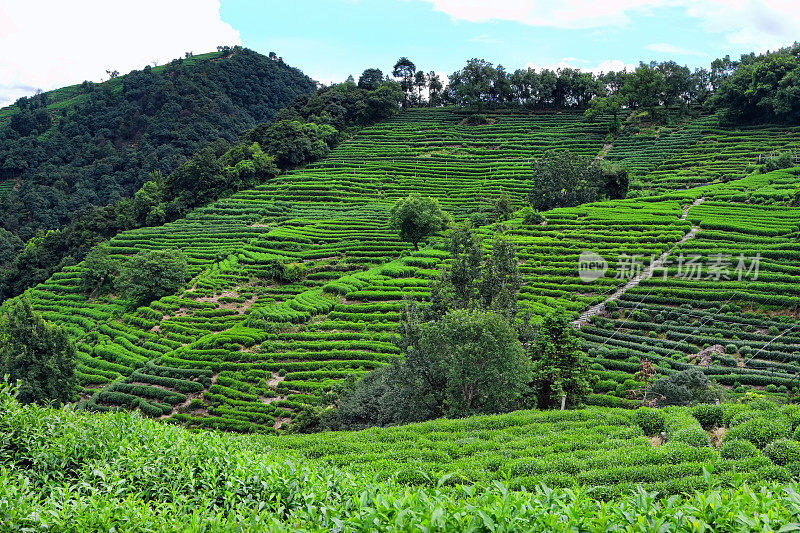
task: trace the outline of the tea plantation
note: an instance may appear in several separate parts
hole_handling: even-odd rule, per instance
[[[27,293],[37,310],[47,319],[65,326],[79,343],[78,370],[83,406],[99,412],[124,407],[188,426],[242,431],[274,431],[287,428],[302,407],[319,403],[326,391],[382,365],[399,353],[392,340],[405,299],[426,300],[433,280],[450,259],[440,238],[415,251],[388,228],[388,210],[397,199],[414,192],[435,197],[456,219],[491,211],[492,201],[504,194],[522,208],[530,187],[530,160],[553,148],[595,157],[607,140],[602,124],[587,124],[579,113],[497,113],[491,125],[469,126],[456,108],[415,109],[363,130],[334,150],[326,159],[205,207],[174,223],[122,233],[110,242],[112,254],[123,259],[141,250],[178,249],[188,255],[193,278],[184,290],[127,313],[124,299],[87,297],[79,287],[82,266],[69,267]],[[596,386],[590,404],[621,407],[628,405],[626,384],[638,370],[643,357],[655,362],[662,375],[697,365],[709,377],[730,388],[755,387],[780,396],[794,388],[800,354],[793,312],[798,304],[794,264],[800,209],[785,206],[798,179],[794,170],[749,175],[740,180],[642,198],[601,202],[545,212],[543,224],[528,225],[513,216],[502,228],[517,247],[524,282],[519,305],[539,317],[559,305],[578,316],[612,296],[627,281],[620,275],[633,257],[640,270],[663,255],[664,265],[654,276],[619,294],[596,316],[582,321],[579,335],[592,358]],[[702,155],[714,117],[706,117],[664,138],[622,134],[608,155],[624,158],[627,149],[633,167],[653,169],[663,164],[665,138],[681,139],[672,158],[683,157],[686,170],[697,177],[718,176],[723,166],[714,166]],[[708,264],[697,279],[675,277],[679,255],[761,257],[757,280],[731,278],[734,263],[725,277],[709,278]],[[777,146],[775,137],[758,128],[739,133],[714,133],[730,147],[729,167],[741,170]],[[610,262],[607,275],[587,285],[578,278],[579,255],[588,249]],[[299,281],[275,283],[274,268],[278,260],[302,264],[309,274]],[[695,358],[705,347],[722,345],[710,358]],[[781,147],[794,141],[792,130],[782,130]],[[496,227],[479,228],[489,243]]]
[[[274,531],[368,530],[507,531],[622,531],[641,530],[684,531],[782,531],[800,520],[800,497],[791,476],[797,475],[800,445],[787,437],[800,420],[796,407],[766,408],[761,402],[728,405],[715,414],[677,408],[655,411],[671,440],[655,447],[641,429],[657,430],[652,412],[600,408],[560,412],[519,412],[506,415],[440,421],[361,432],[290,436],[238,435],[221,432],[196,432],[159,423],[130,412],[96,415],[18,405],[7,386],[0,385],[0,524],[8,531],[47,528],[60,531],[211,531],[269,530]],[[730,428],[718,452],[699,425],[712,414]],[[762,454],[752,442],[769,441]]]

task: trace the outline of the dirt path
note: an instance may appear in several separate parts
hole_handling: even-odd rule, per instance
[[[642,280],[651,277],[653,271],[662,267],[666,259],[676,247],[695,237],[700,228],[697,226],[693,226],[688,233],[663,253],[639,274],[631,279],[622,287],[618,289],[610,296],[600,303],[592,306],[583,312],[580,317],[572,322],[574,327],[579,328],[588,323],[591,317],[599,315],[605,311],[607,302],[618,299],[623,294],[630,289],[637,286]],[[686,220],[690,208],[698,205],[706,199],[701,197],[694,201],[692,204],[685,207],[680,220]]]
[[[599,160],[603,160],[612,148],[613,146],[613,141],[612,143],[608,143],[604,144],[604,145],[600,152],[596,157],[595,159],[599,161]]]

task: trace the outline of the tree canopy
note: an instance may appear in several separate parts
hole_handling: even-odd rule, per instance
[[[75,393],[75,363],[76,347],[63,328],[51,324],[34,312],[27,298],[21,298],[10,305],[6,314],[0,317],[0,380],[7,374],[11,382],[19,381],[18,398],[21,403],[44,403],[50,401],[57,403],[64,403],[72,400]]]
[[[136,305],[143,305],[172,293],[185,284],[189,277],[186,255],[176,250],[164,250],[140,251],[121,266],[119,274],[114,283],[116,290]]]
[[[453,218],[441,209],[438,200],[428,197],[423,197],[415,193],[403,199],[398,200],[390,210],[390,227],[398,231],[401,239],[412,243],[416,250],[420,241],[433,234],[446,228]]]

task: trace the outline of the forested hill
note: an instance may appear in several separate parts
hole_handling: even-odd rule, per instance
[[[247,49],[223,47],[218,52],[174,60],[168,64],[112,77],[104,83],[87,82],[18,100],[14,105],[0,110],[0,226],[26,240],[37,232],[64,226],[88,209],[113,203],[135,193],[155,170],[167,175],[186,161],[187,157],[217,139],[236,140],[243,131],[269,119],[298,96],[310,93],[315,89],[314,81],[273,54],[268,57]]]

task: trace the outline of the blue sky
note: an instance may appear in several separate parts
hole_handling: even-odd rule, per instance
[[[350,74],[357,76],[365,68],[375,66],[387,72],[399,56],[409,56],[421,69],[452,73],[472,57],[484,58],[512,70],[526,65],[551,66],[567,64],[589,70],[608,65],[636,64],[640,61],[671,59],[690,66],[707,66],[712,59],[730,53],[734,56],[761,47],[789,42],[779,28],[773,28],[773,35],[762,35],[769,20],[759,28],[760,34],[748,39],[753,30],[742,22],[719,26],[721,17],[734,20],[748,11],[769,12],[770,2],[742,2],[737,10],[735,0],[724,3],[709,1],[705,9],[690,13],[692,2],[652,1],[604,2],[612,6],[597,6],[598,2],[558,2],[565,7],[560,11],[547,6],[555,2],[504,0],[483,1],[389,0],[302,0],[291,2],[260,2],[241,0],[222,0],[221,18],[239,31],[243,45],[262,52],[274,51],[319,81],[340,81]],[[781,5],[772,6],[774,21],[782,18]]]
[[[422,70],[450,74],[472,57],[483,58],[512,70],[525,66],[544,67],[571,66],[593,71],[619,69],[643,61],[672,59],[692,67],[707,66],[714,57],[771,49],[794,42],[800,34],[800,0],[266,0],[138,0],[134,3],[103,0],[38,0],[35,10],[22,1],[0,0],[0,49],[11,52],[0,55],[0,107],[22,96],[88,80],[101,81],[109,69],[125,73],[149,64],[160,64],[189,52],[213,51],[218,44],[241,44],[263,53],[274,51],[318,81],[328,83],[359,75],[366,67],[377,67],[388,73],[398,56],[409,56]]]

